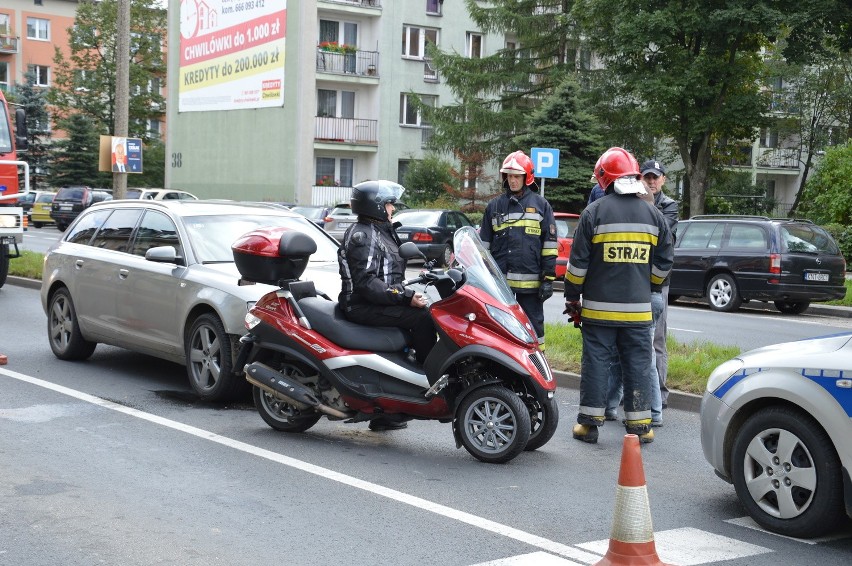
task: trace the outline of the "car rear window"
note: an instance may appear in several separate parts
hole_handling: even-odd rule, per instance
[[[555,221],[557,232],[557,238],[573,238],[574,233],[580,219],[573,219],[557,218]]]
[[[48,203],[52,202],[54,197],[54,193],[43,193],[38,196],[35,202],[38,203]]]
[[[835,242],[829,234],[819,226],[807,224],[790,224],[780,226],[780,231],[785,252],[792,252],[817,254],[821,253],[835,255],[839,255],[839,250]]]
[[[413,210],[395,214],[393,219],[400,222],[404,225],[411,226],[434,226],[438,224],[440,214],[440,211],[422,211]]]
[[[726,247],[755,250],[762,250],[768,247],[765,231],[759,226],[746,224],[742,225],[732,223]]]
[[[86,187],[67,187],[65,188],[61,188],[58,192],[55,200],[83,200],[86,191]]]

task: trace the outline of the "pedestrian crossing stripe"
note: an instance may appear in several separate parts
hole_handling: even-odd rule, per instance
[[[726,520],[723,522],[755,530],[775,536],[806,544],[813,545],[848,538],[851,536],[848,532],[839,533],[832,535],[821,537],[808,539],[792,537],[783,535],[769,531],[760,526],[749,516]]]

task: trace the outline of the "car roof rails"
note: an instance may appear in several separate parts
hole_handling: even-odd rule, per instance
[[[777,217],[779,218],[773,218],[771,219],[777,221],[794,222],[798,222],[805,223],[814,224],[813,220],[802,218]]]
[[[734,219],[757,220],[771,220],[769,217],[757,215],[748,215],[726,214],[709,214],[705,215],[699,215],[693,216],[688,220],[701,219]]]

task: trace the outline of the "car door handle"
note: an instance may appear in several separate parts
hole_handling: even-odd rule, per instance
[[[75,266],[77,269],[81,269],[82,268],[84,264],[84,260],[81,259],[77,259],[75,262]]]
[[[119,275],[120,279],[125,279],[127,278],[129,274],[129,270],[125,269],[120,269],[119,271]]]

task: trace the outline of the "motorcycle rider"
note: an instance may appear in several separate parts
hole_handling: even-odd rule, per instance
[[[506,157],[500,170],[502,175],[505,192],[488,203],[481,223],[480,237],[484,245],[490,252],[506,279],[517,300],[529,318],[537,335],[540,349],[545,348],[543,303],[553,294],[553,285],[558,247],[553,211],[548,201],[536,192],[537,188],[535,184],[531,159],[521,151],[515,151]]]
[[[351,208],[358,221],[346,230],[338,255],[342,289],[338,303],[349,321],[371,326],[391,326],[409,330],[417,363],[422,365],[437,340],[436,330],[423,295],[401,285],[405,277],[406,262],[399,254],[400,241],[391,222],[394,206],[405,189],[399,184],[384,180],[361,182],[352,188]],[[370,430],[388,430],[405,428],[408,424],[380,418],[371,421]]]

